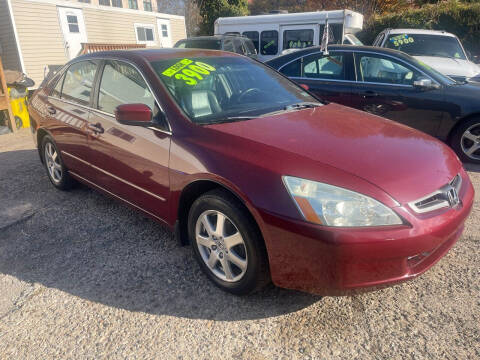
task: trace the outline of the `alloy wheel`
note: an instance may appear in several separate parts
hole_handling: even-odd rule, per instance
[[[468,128],[462,135],[460,142],[461,148],[465,155],[471,159],[476,160],[480,160],[480,123],[476,123]]]
[[[47,142],[45,145],[45,162],[50,176],[52,180],[55,184],[59,184],[62,180],[63,172],[59,157],[57,151],[51,142]]]
[[[224,214],[216,210],[207,210],[200,215],[197,220],[195,230],[195,240],[202,259],[208,268],[215,276],[224,281],[229,282],[235,282],[240,280],[245,274],[247,269],[248,263],[246,248],[244,240],[236,225]]]

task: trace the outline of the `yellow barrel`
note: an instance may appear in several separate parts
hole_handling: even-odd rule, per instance
[[[30,127],[30,123],[29,116],[27,108],[27,102],[28,89],[20,89],[13,87],[8,87],[8,89],[12,111],[15,121],[17,128],[26,128]]]

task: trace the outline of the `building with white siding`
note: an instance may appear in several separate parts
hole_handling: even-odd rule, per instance
[[[5,68],[24,72],[38,84],[43,80],[46,65],[61,65],[77,55],[81,49],[83,43],[138,44],[144,44],[148,47],[170,47],[177,41],[186,37],[185,20],[183,16],[166,14],[158,12],[157,0],[0,0],[0,37],[1,55]]]

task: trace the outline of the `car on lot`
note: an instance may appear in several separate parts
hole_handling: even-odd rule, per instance
[[[225,35],[203,36],[195,37],[179,40],[174,46],[174,48],[191,48],[215,50],[220,50],[232,52],[255,58],[257,57],[257,52],[253,43],[250,39],[244,36],[233,34],[227,34]]]
[[[471,78],[474,79],[480,77],[480,66],[471,61],[469,56],[463,47],[459,39],[453,34],[443,31],[416,29],[387,29],[378,34],[372,45],[402,51],[410,55],[432,67],[443,74],[459,81],[464,81]]]
[[[331,103],[323,105],[298,85],[258,61],[228,52],[180,49],[145,50],[100,52],[79,57],[70,62],[34,94],[29,104],[34,140],[51,183],[59,189],[69,189],[77,180],[121,201],[168,226],[184,242],[190,242],[202,270],[218,287],[236,294],[251,293],[272,280],[278,286],[326,294],[340,294],[355,288],[375,287],[410,279],[424,272],[440,259],[458,240],[473,203],[474,191],[468,176],[454,152],[436,139],[410,128],[370,114]]]
[[[391,119],[427,133],[448,143],[464,161],[480,163],[480,84],[470,83],[459,83],[441,74],[427,65],[400,51],[365,46],[330,45],[328,55],[324,54],[319,47],[302,50],[268,61],[267,64],[298,83],[308,86],[309,91],[321,99],[338,103]]]

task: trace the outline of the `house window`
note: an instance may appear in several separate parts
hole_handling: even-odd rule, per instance
[[[161,24],[161,27],[162,37],[166,37],[170,36],[168,34],[168,28],[166,24]]]
[[[79,29],[78,20],[76,15],[67,15],[67,21],[69,29],[69,32],[74,33],[79,33]]]
[[[123,7],[122,4],[122,0],[111,0],[113,8],[114,7],[122,8]]]
[[[85,3],[89,3],[92,1],[88,0],[78,0],[78,2]]]
[[[132,9],[138,10],[138,4],[137,0],[128,0],[129,8]]]
[[[144,0],[143,3],[144,11],[152,11],[152,4],[151,0]]]
[[[155,43],[154,26],[152,25],[135,24],[135,28],[137,40],[137,43],[141,44],[154,45]]]
[[[107,6],[111,6],[110,1],[111,0],[99,0],[99,5]]]

